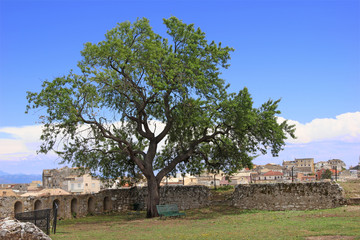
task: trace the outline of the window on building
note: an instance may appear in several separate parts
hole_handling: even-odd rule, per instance
[[[72,182],[71,187],[72,191],[74,188],[74,184]]]
[[[78,188],[81,188],[81,184],[79,182],[78,184]]]
[[[88,185],[88,183],[85,183],[86,188]]]
[[[92,188],[95,188],[95,183],[92,183]]]

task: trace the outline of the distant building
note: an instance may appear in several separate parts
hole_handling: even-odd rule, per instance
[[[43,189],[42,184],[42,182],[40,181],[32,181],[29,185],[27,189],[27,193],[30,193],[28,192],[32,193],[41,191]]]
[[[327,161],[322,161],[315,163],[315,170],[317,171],[321,169],[331,169],[331,167]]]
[[[29,184],[12,184],[11,189],[18,194],[26,193],[28,190],[28,188]]]
[[[190,176],[185,176],[184,179],[183,177],[184,185],[198,185],[198,182],[196,177],[194,176],[188,175]]]
[[[359,159],[359,164],[353,167],[350,167],[349,170],[352,171],[352,174],[356,174],[359,179],[360,177],[360,156]]]
[[[318,180],[316,179],[316,175],[315,174],[309,175],[305,175],[302,173],[298,173],[297,178],[299,181],[304,182],[310,182]]]
[[[18,196],[18,194],[17,194],[11,189],[0,189],[0,197],[5,197],[14,196]]]
[[[11,188],[13,184],[0,184],[0,189],[10,189]]]
[[[260,183],[277,182],[282,182],[283,180],[283,174],[282,172],[278,172],[271,171],[264,173],[258,176],[257,179],[253,179],[257,182],[255,183]]]
[[[295,159],[296,164],[299,171],[300,172],[305,174],[310,173],[315,173],[314,160],[314,158],[304,158],[300,159]]]
[[[269,163],[265,165],[264,164],[264,169],[268,169],[270,171],[282,171],[282,166],[278,164],[273,163]]]
[[[251,183],[251,172],[250,171],[246,172],[240,172],[236,173],[233,175],[227,178],[230,180],[228,181],[229,183],[228,185],[248,184]]]
[[[64,195],[70,195],[70,193],[62,189],[57,188],[55,189],[42,189],[41,191],[33,192],[28,192],[21,195],[21,197],[36,196],[36,197],[47,196]]]
[[[206,175],[202,175],[200,176],[196,176],[197,178],[197,185],[212,186],[217,185],[215,186],[220,186],[220,181],[222,180],[222,176],[215,176],[215,178],[214,179],[214,175],[210,175],[204,176]]]
[[[87,193],[96,193],[100,191],[100,180],[93,177],[87,173],[81,175],[78,168],[71,168],[66,167],[59,169],[47,169],[43,170],[43,188],[59,188],[72,193],[84,194]]]
[[[73,175],[66,177],[64,182],[65,188],[62,188],[65,190],[72,193],[86,194],[89,193],[96,193],[100,191],[100,180],[97,179],[88,174],[86,174],[79,176]]]
[[[169,177],[164,177],[160,183],[160,186],[165,186],[170,185],[174,186],[175,185],[183,185],[183,181],[178,178],[171,176]]]
[[[317,171],[315,175],[316,176],[316,180],[320,180],[323,178],[321,178],[323,174],[326,170],[330,170],[332,174],[332,180],[335,180],[335,178],[339,179],[340,171],[337,171],[333,169],[321,169]]]
[[[43,188],[56,188],[67,189],[67,187],[65,183],[65,178],[71,175],[75,175],[79,173],[78,172],[76,168],[62,167],[64,168],[56,169],[44,169],[42,175]]]
[[[339,180],[344,181],[356,179],[358,178],[357,170],[344,170],[339,173],[340,177],[339,175]]]
[[[283,169],[291,170],[294,166],[294,168],[296,167],[297,168],[297,172],[300,172],[305,174],[308,173],[314,173],[315,171],[314,162],[314,158],[304,158],[300,159],[296,159],[293,161],[283,161]]]
[[[294,161],[283,161],[283,169],[291,170],[292,168],[297,166],[297,163]]]
[[[322,169],[333,169],[337,168],[338,171],[341,171],[346,168],[346,165],[342,160],[338,159],[333,159],[326,161],[322,161],[315,163],[315,169],[316,171]]]
[[[339,170],[337,171],[343,171],[341,170],[346,168],[346,165],[342,160],[338,159],[330,159],[332,160],[328,160],[328,164],[330,165],[330,168],[335,169]]]

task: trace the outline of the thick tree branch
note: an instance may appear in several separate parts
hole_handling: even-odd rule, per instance
[[[120,148],[122,144],[125,145],[127,150],[130,157],[138,166],[142,171],[145,171],[145,169],[144,165],[141,160],[136,155],[137,151],[136,153],[132,148],[131,144],[127,141],[118,137],[115,136],[107,129],[100,123],[95,120],[92,120],[92,121],[84,119],[82,115],[80,113],[79,116],[82,120],[85,123],[97,127],[105,138],[110,139],[118,143]]]
[[[166,125],[162,132],[156,137],[155,141],[158,143],[166,136],[171,129],[173,122],[173,120],[171,116],[171,111],[169,102],[169,98],[171,93],[171,90],[168,90],[164,96],[163,99],[164,103],[165,115],[167,119]]]
[[[200,144],[205,142],[209,142],[215,139],[217,135],[222,135],[226,134],[226,131],[215,131],[213,134],[209,135],[205,135],[199,139],[192,142],[187,150],[183,153],[174,158],[171,162],[158,173],[156,177],[158,181],[159,181],[176,167],[176,165],[188,159],[195,151],[196,147]]]

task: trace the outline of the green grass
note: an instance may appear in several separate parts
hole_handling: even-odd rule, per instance
[[[149,219],[144,218],[144,214],[138,215],[121,214],[93,216],[79,219],[60,221],[55,235],[51,234],[52,240],[65,239],[69,239],[73,240],[82,239],[94,239],[98,240],[119,239],[228,239],[305,239],[310,236],[353,236],[349,239],[360,239],[360,206],[350,206],[333,209],[308,211],[286,211],[282,212],[260,211],[244,211],[231,207],[217,206],[215,207],[191,210],[186,211],[186,217],[182,218],[161,220],[159,218]]]

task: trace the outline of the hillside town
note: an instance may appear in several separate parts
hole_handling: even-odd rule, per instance
[[[230,176],[228,176],[221,172],[217,173],[205,173],[193,176],[188,174],[178,174],[175,176],[168,176],[162,180],[161,186],[174,185],[185,185],[189,186],[200,185],[211,187],[223,186],[230,185],[234,186],[240,184],[258,184],[288,182],[286,183],[296,182],[335,181],[347,181],[360,178],[360,160],[358,165],[347,168],[345,163],[339,159],[333,159],[326,161],[314,162],[314,158],[302,158],[291,161],[283,161],[282,165],[271,163],[264,165],[256,165],[251,169],[245,168]],[[76,168],[63,167],[59,169],[44,169],[42,175],[42,181],[32,181],[31,183],[15,184],[0,184],[0,196],[20,196],[24,197],[31,196],[68,195],[75,194],[87,194],[96,193],[106,189],[127,188],[135,186],[143,187],[147,184],[145,178],[133,179],[128,179],[125,183],[119,179],[114,181],[103,181],[97,178],[93,177],[88,173],[83,174]]]

